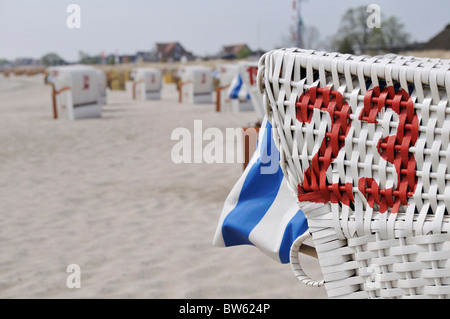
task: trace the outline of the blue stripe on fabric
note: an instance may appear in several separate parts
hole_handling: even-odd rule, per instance
[[[239,93],[242,87],[243,81],[242,82],[242,78],[239,74],[238,76],[238,80],[235,87],[233,89],[230,94],[230,98],[233,99],[238,99],[239,97]]]
[[[253,245],[249,239],[250,233],[261,220],[272,205],[278,193],[283,177],[282,170],[277,170],[276,174],[261,174],[261,166],[270,166],[270,162],[266,164],[261,163],[261,159],[259,156],[256,161],[249,171],[241,190],[238,202],[234,209],[227,215],[223,222],[222,229],[222,235],[226,246],[245,245]],[[262,141],[261,150],[261,154],[271,155],[264,151],[265,148],[272,150],[271,143],[273,143],[271,136],[271,126],[268,121]]]
[[[279,252],[279,256],[281,263],[290,263],[290,249],[293,243],[299,236],[303,235],[308,228],[307,221],[303,211],[299,210],[296,214],[290,221],[286,227],[284,235],[281,243]]]

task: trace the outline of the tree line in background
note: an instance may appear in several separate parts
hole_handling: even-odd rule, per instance
[[[357,54],[378,54],[390,52],[398,52],[410,48],[410,42],[411,36],[405,29],[404,25],[395,16],[387,17],[381,15],[381,28],[369,28],[367,24],[368,15],[366,6],[359,7],[350,9],[342,16],[340,24],[335,34],[325,39],[321,39],[319,31],[316,27],[307,25],[303,27],[302,37],[302,48],[309,49],[335,51],[342,53]],[[284,37],[282,47],[295,47],[295,26],[290,26],[289,35]]]
[[[367,24],[368,13],[366,6],[359,7],[350,9],[342,16],[340,24],[335,34],[321,40],[320,33],[316,27],[307,25],[303,26],[302,39],[302,48],[307,49],[334,51],[342,53],[359,54],[370,54],[372,55],[390,52],[397,52],[411,48],[409,42],[411,37],[409,33],[405,31],[405,27],[395,16],[387,17],[381,15],[381,28],[369,28]],[[41,63],[46,66],[66,64],[66,63],[57,53],[48,53],[41,58]],[[290,25],[287,37],[283,36],[281,42],[282,47],[296,47],[296,29],[295,25]],[[100,57],[90,57],[86,54],[80,51],[80,63],[84,63],[91,64],[100,63]],[[111,64],[116,63],[114,57],[108,56],[106,63]],[[0,66],[10,63],[8,60],[0,59]],[[245,52],[237,58],[243,58],[250,53]]]

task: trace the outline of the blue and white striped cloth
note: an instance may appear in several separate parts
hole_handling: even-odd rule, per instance
[[[279,153],[274,144],[271,125],[265,118],[260,131],[258,141],[258,147],[249,164],[227,198],[220,219],[213,242],[214,246],[225,247],[240,245],[254,245],[271,258],[282,263],[289,263],[289,254],[292,243],[308,229],[307,222],[303,212],[299,208],[295,198],[290,192],[279,164]],[[270,174],[264,173],[270,165],[274,165],[273,160],[276,160],[276,172]]]
[[[238,73],[234,78],[230,86],[229,93],[229,98],[231,99],[250,100],[250,96],[246,87],[245,89],[241,75]]]

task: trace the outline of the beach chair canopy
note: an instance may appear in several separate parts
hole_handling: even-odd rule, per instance
[[[105,80],[104,73],[92,67],[81,65],[72,65],[68,66],[62,66],[49,68],[49,75],[51,83],[53,83],[56,91],[58,91],[68,87],[72,93],[73,105],[82,105],[91,103],[92,104],[97,103],[101,98],[101,90],[104,86]]]
[[[135,70],[134,75],[134,82],[137,83],[144,83],[145,85],[145,89],[148,91],[157,91],[161,89],[162,85],[162,76],[161,71],[157,69],[147,68],[139,68]]]
[[[194,94],[202,94],[211,93],[213,89],[213,85],[212,70],[206,67],[202,66],[184,66],[180,68],[179,73],[182,83],[191,85]]]

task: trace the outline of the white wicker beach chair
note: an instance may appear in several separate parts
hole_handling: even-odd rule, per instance
[[[92,67],[81,65],[72,65],[70,66],[61,66],[49,68],[49,73],[51,77],[52,92],[53,114],[54,119],[63,118],[74,120],[88,118],[96,118],[101,117],[103,104],[106,100],[105,74]]]
[[[212,74],[211,70],[207,67],[201,66],[182,66],[179,71],[180,75],[181,82],[179,84],[179,103],[197,104],[212,103],[213,81]]]
[[[162,76],[161,71],[157,69],[147,68],[139,68],[135,70],[134,79],[132,89],[133,99],[142,100],[161,100]]]
[[[313,286],[325,285],[329,298],[445,298],[450,296],[450,244],[449,240],[450,176],[450,61],[390,55],[379,57],[356,56],[297,49],[282,49],[270,52],[262,57],[259,64],[258,81],[267,117],[273,126],[275,139],[281,154],[280,164],[293,194],[307,217],[310,232],[316,248],[324,279],[320,282],[312,280],[303,272],[298,261],[297,251],[304,237],[298,239],[292,247],[291,262],[294,271],[303,283]]]

